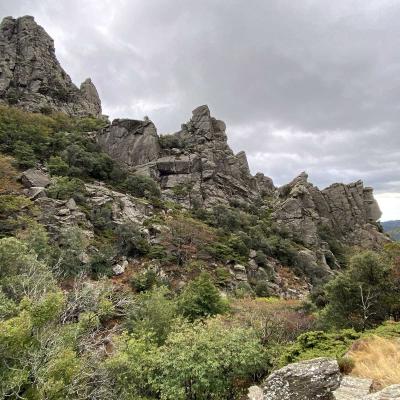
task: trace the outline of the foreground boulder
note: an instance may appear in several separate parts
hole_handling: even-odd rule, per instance
[[[329,400],[333,399],[333,391],[339,387],[341,380],[341,376],[338,364],[336,360],[325,358],[316,358],[318,359],[309,360],[297,363],[291,364],[275,372],[268,377],[262,386],[264,395],[264,400],[310,400],[314,399],[323,400]]]

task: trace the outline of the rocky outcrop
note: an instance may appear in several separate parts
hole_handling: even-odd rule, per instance
[[[280,188],[275,199],[273,217],[281,228],[285,229],[294,237],[302,241],[307,247],[321,247],[321,238],[319,233],[321,229],[328,231],[335,237],[346,244],[369,248],[379,247],[388,241],[387,237],[381,233],[376,223],[381,214],[379,207],[373,196],[372,188],[364,187],[362,180],[349,184],[336,183],[325,189],[321,190],[308,182],[308,176],[304,171],[290,183]]]
[[[37,24],[30,15],[15,19],[11,17],[5,17],[0,25],[0,102],[22,108],[28,111],[37,112],[59,111],[74,116],[101,116],[101,103],[96,89],[90,79],[85,80],[79,89],[73,84],[70,78],[60,65],[55,54],[54,42],[41,26]]]
[[[395,384],[397,385],[392,385],[385,388],[378,392],[370,394],[364,398],[366,399],[364,400],[400,400],[400,384]]]
[[[148,163],[157,159],[160,154],[160,148],[158,138],[157,131],[154,125],[151,121],[143,121],[124,119],[115,119],[112,124],[99,133],[98,138],[98,142],[107,152],[113,159],[128,167],[136,166]]]
[[[139,173],[149,175],[159,182],[164,192],[164,196],[176,200],[185,205],[189,206],[195,204],[206,206],[227,203],[235,199],[239,201],[249,201],[258,197],[258,186],[264,192],[271,193],[274,188],[272,180],[260,174],[257,179],[251,176],[245,152],[239,152],[236,156],[227,143],[226,127],[224,122],[211,117],[209,108],[204,105],[193,110],[191,120],[187,123],[182,125],[182,129],[169,137],[171,145],[162,147],[154,125],[150,121],[116,120],[98,135],[98,142],[110,156]]]
[[[389,386],[377,392],[373,392],[373,380],[371,379],[360,378],[349,376],[344,376],[340,386],[334,393],[334,399],[337,400],[400,400],[400,385],[398,384]]]
[[[309,360],[297,363],[291,364],[271,374],[265,381],[262,386],[264,395],[263,400],[309,400],[313,399],[326,400],[334,399],[333,395],[333,391],[339,387],[341,380],[341,376],[337,361],[325,358],[316,358],[318,359]]]

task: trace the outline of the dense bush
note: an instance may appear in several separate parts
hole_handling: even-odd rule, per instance
[[[85,197],[87,193],[85,187],[84,182],[79,179],[75,178],[63,177],[58,177],[53,179],[51,184],[46,190],[47,195],[52,198],[56,199],[65,200],[72,198],[79,203],[85,202]]]
[[[164,149],[170,149],[175,148],[180,149],[184,149],[187,145],[184,139],[180,136],[173,134],[169,135],[160,135],[159,140],[160,147]]]
[[[335,332],[329,333],[321,331],[314,331],[301,334],[296,340],[294,344],[287,346],[281,357],[281,364],[285,365],[289,363],[321,357],[339,358],[344,356],[350,346],[355,340],[359,339],[361,335],[353,330],[343,330]]]
[[[195,279],[188,283],[179,297],[178,302],[178,307],[182,315],[192,320],[199,318],[207,317],[222,313],[227,311],[227,303],[222,299],[218,290],[214,285],[210,277],[207,273],[201,273],[198,278]]]
[[[129,175],[122,184],[121,187],[126,191],[136,197],[156,198],[160,197],[161,193],[159,188],[155,181],[149,177],[142,175]]]

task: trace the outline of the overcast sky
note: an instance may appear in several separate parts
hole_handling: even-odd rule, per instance
[[[310,181],[322,188],[336,181],[349,182],[360,179],[373,188],[384,213],[381,220],[400,219],[400,0],[195,0],[29,0],[0,0],[1,16],[33,15],[54,39],[58,59],[77,85],[90,75],[96,85],[102,100],[104,113],[114,117],[142,118],[146,114],[154,121],[160,134],[174,132],[190,118],[191,110],[202,104],[208,104],[214,117],[225,121],[230,144],[234,151],[246,150],[252,173],[260,171],[272,177],[277,186],[286,183],[305,169],[309,174]]]

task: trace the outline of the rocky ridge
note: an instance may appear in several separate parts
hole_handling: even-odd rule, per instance
[[[4,18],[0,26],[0,54],[2,54],[0,61],[0,102],[10,105],[15,105],[28,111],[39,112],[59,111],[74,116],[101,116],[101,103],[95,86],[89,78],[84,81],[79,88],[74,85],[66,72],[61,67],[56,57],[53,39],[49,36],[43,28],[36,23],[33,17],[28,16],[15,19],[11,17]]]
[[[187,208],[209,208],[221,204],[233,206],[242,205],[265,209],[271,216],[272,221],[283,233],[303,246],[298,252],[303,267],[324,279],[340,266],[327,240],[327,235],[345,245],[366,248],[378,248],[389,240],[382,232],[377,221],[381,214],[379,207],[373,196],[372,188],[366,187],[359,181],[349,184],[336,183],[322,190],[309,183],[307,174],[303,172],[290,183],[279,188],[274,186],[272,179],[261,174],[251,175],[245,152],[234,153],[228,143],[225,123],[211,116],[208,106],[203,105],[193,110],[190,120],[182,125],[179,131],[171,135],[159,136],[156,127],[147,117],[143,120],[116,119],[105,128],[94,134],[95,139],[108,154],[125,168],[135,173],[150,176],[159,183],[164,199],[175,201]],[[75,116],[101,116],[101,105],[96,89],[90,80],[85,81],[78,90],[56,59],[53,41],[43,28],[36,24],[33,17],[26,16],[15,19],[7,16],[0,25],[0,47],[4,56],[0,61],[0,101],[31,111],[59,111]],[[29,195],[40,198],[40,186],[31,185]]]
[[[230,205],[245,204],[265,207],[271,212],[271,216],[280,230],[296,241],[303,243],[306,248],[301,255],[305,263],[320,271],[325,276],[340,267],[321,230],[346,245],[374,249],[389,241],[376,221],[381,217],[379,206],[373,196],[373,188],[364,187],[362,180],[348,184],[336,183],[322,190],[309,183],[307,174],[303,172],[290,183],[279,188],[274,187],[272,179],[261,174],[251,175],[245,152],[234,153],[228,145],[225,123],[212,117],[208,106],[204,105],[193,110],[190,121],[182,125],[182,129],[172,135],[158,136],[155,126],[151,121],[117,120],[98,134],[97,139],[99,143],[107,153],[134,172],[147,175],[159,182],[164,197],[177,202],[188,208],[195,207],[203,207],[207,208],[220,204]]]

